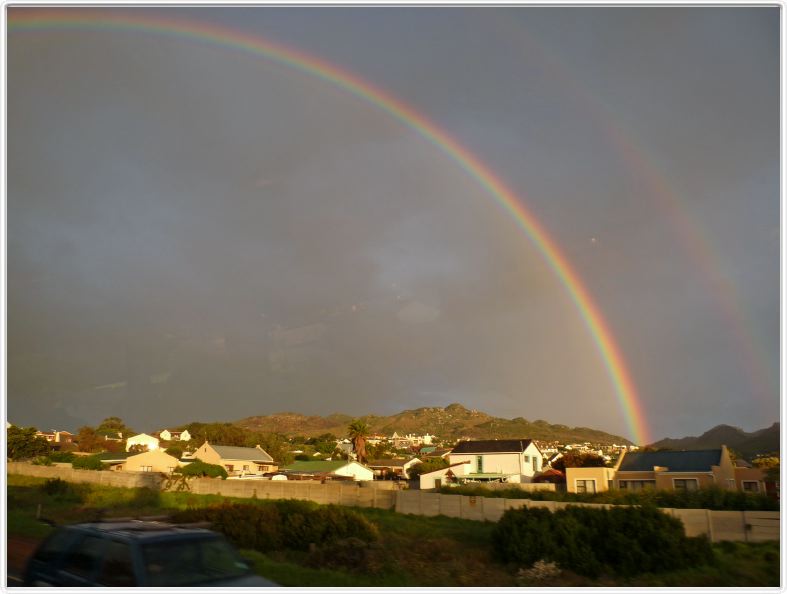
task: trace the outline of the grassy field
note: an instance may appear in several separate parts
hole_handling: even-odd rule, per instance
[[[369,549],[363,564],[341,563],[341,556],[316,556],[305,551],[281,550],[266,554],[246,550],[242,554],[254,562],[259,573],[285,586],[328,586],[339,587],[362,586],[499,586],[682,586],[686,587],[717,586],[757,587],[779,585],[779,543],[723,543],[714,545],[715,565],[688,570],[623,579],[618,576],[606,576],[593,580],[565,571],[556,576],[536,582],[520,576],[520,568],[501,564],[492,557],[491,535],[494,524],[442,517],[428,517],[398,514],[391,511],[366,508],[352,508],[377,525],[382,539]],[[175,510],[212,505],[229,499],[218,496],[181,493],[158,493],[143,489],[127,489],[90,485],[73,485],[64,492],[48,493],[43,490],[45,479],[15,475],[8,475],[8,532],[10,536],[44,537],[52,528],[36,520],[37,513],[60,524],[94,519],[103,514],[111,516],[132,516],[159,515]],[[248,504],[256,500],[237,500]]]

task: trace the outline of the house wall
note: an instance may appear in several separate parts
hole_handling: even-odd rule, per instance
[[[374,474],[372,470],[356,462],[352,462],[334,471],[334,474],[342,476],[352,477],[356,480],[361,481],[372,481],[374,478]]]
[[[577,492],[577,481],[584,480],[591,480],[595,481],[595,493],[609,490],[609,482],[614,476],[614,469],[605,467],[570,468],[566,468],[566,490],[573,493]]]
[[[144,467],[151,467],[150,472],[160,472],[169,474],[173,468],[178,468],[180,464],[178,459],[160,450],[150,451],[127,458],[123,464],[121,470],[126,471],[135,471],[142,472]]]
[[[531,443],[523,453],[471,453],[449,454],[449,463],[452,464],[469,460],[473,466],[471,472],[475,473],[479,472],[490,473],[515,474],[530,478],[543,469],[543,457],[535,445]],[[482,470],[478,470],[477,457],[482,456]],[[537,458],[537,470],[533,470],[532,457]],[[527,463],[523,460],[528,457]]]
[[[435,481],[439,478],[441,482],[441,486],[448,484],[448,479],[446,478],[449,472],[452,472],[455,476],[460,477],[470,472],[471,464],[467,463],[441,469],[423,474],[419,478],[419,485],[421,490],[431,490],[435,488]]]
[[[734,475],[735,487],[739,490],[743,491],[743,481],[757,481],[758,485],[758,493],[765,493],[765,472],[759,468],[734,468]]]
[[[145,434],[141,434],[127,439],[126,442],[126,451],[130,451],[131,447],[135,445],[142,445],[147,447],[150,452],[159,448],[159,440],[152,436]]]

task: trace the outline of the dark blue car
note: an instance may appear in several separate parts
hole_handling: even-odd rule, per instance
[[[218,586],[264,587],[278,585],[253,573],[249,565],[225,539],[222,535],[206,529],[148,521],[130,520],[87,523],[61,527],[42,543],[30,560],[24,575],[24,586],[57,586],[156,587],[175,586],[179,587]]]

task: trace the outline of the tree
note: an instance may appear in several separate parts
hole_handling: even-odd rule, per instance
[[[206,477],[226,479],[228,475],[225,469],[220,465],[206,463],[198,459],[197,459],[192,462],[175,470],[174,473],[189,477]]]
[[[116,437],[119,433],[124,439],[136,433],[135,431],[126,425],[123,420],[118,417],[112,416],[103,420],[96,429],[96,433],[100,435],[108,435],[114,437]]]
[[[183,451],[181,447],[172,445],[165,450],[165,453],[176,458],[180,459],[183,455]]]
[[[552,463],[551,468],[564,472],[567,467],[603,467],[607,464],[602,456],[588,452],[565,451],[560,459]]]
[[[414,478],[430,472],[448,467],[449,465],[448,461],[443,458],[433,458],[414,465],[408,471],[410,477]]]
[[[79,429],[76,439],[78,446],[80,452],[95,452],[101,450],[105,440],[98,436],[96,430],[88,426],[84,426]]]
[[[370,430],[368,425],[360,419],[354,419],[348,426],[348,436],[351,440],[358,460],[361,463],[365,463],[367,460],[365,445],[366,439],[368,437]]]
[[[13,460],[17,460],[28,459],[48,455],[50,448],[49,444],[45,438],[36,435],[37,429],[33,427],[24,428],[12,426],[7,429],[7,450],[8,456]]]

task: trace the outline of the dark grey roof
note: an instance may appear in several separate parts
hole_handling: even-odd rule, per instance
[[[257,448],[253,448],[230,446],[217,445],[209,444],[218,454],[223,460],[243,460],[269,462],[273,462],[271,456],[262,450]]]
[[[619,471],[653,471],[655,466],[665,467],[671,472],[710,472],[713,465],[719,465],[721,458],[722,449],[712,449],[710,450],[663,451],[652,451],[627,453],[623,458]]]
[[[508,439],[506,440],[489,440],[467,441],[459,442],[452,450],[451,454],[474,453],[478,454],[487,453],[518,453],[522,452],[532,443],[532,439]]]

